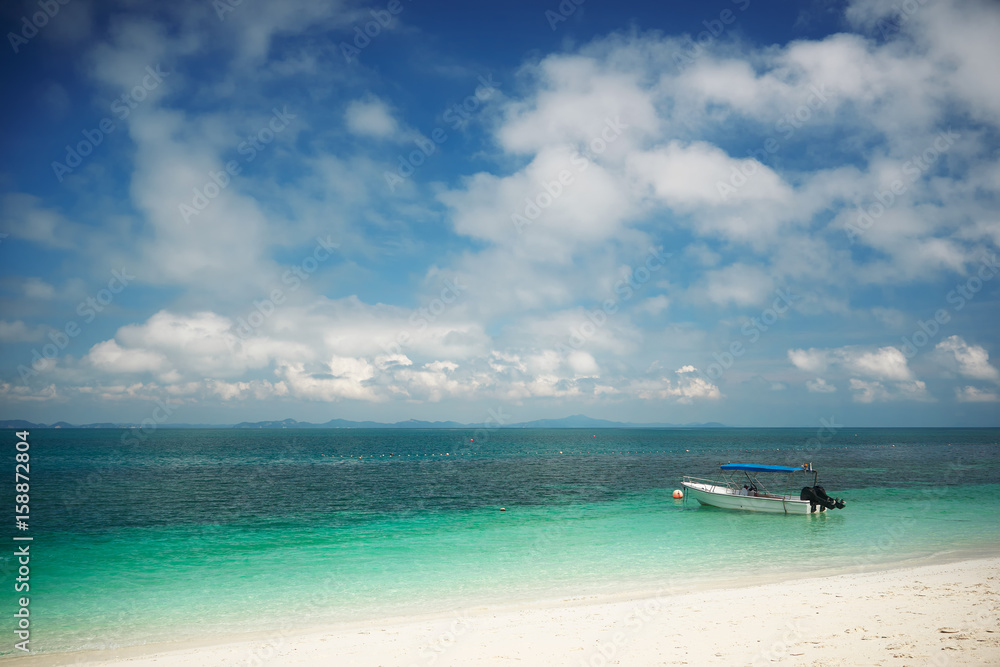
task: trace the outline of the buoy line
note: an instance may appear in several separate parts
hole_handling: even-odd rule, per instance
[[[569,451],[565,450],[551,451],[526,450],[513,452],[497,451],[477,451],[401,453],[393,452],[388,453],[348,454],[320,453],[321,457],[358,459],[369,458],[406,458],[468,456],[485,456],[504,457],[528,455],[545,456],[610,456],[668,454],[677,454],[692,453],[691,449],[679,450],[609,450],[587,451]],[[863,450],[896,448],[896,444],[872,445],[823,446],[809,449],[830,450]],[[760,452],[773,451],[769,448],[762,449],[747,449],[719,450],[713,453],[723,456],[735,454],[752,454]],[[805,448],[804,444],[800,447],[773,448],[776,451],[794,452]],[[993,446],[998,443],[971,443],[964,446]],[[697,450],[693,453],[706,455],[711,454],[713,450]],[[952,443],[937,446],[953,446]]]

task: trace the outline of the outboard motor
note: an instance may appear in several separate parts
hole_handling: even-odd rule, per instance
[[[817,485],[813,487],[813,488],[817,495],[824,499],[828,502],[833,504],[833,508],[840,509],[844,508],[845,502],[838,498],[834,499],[830,497],[826,494],[825,489],[821,486]]]
[[[802,489],[800,496],[800,500],[809,500],[813,511],[818,506],[828,509],[841,509],[845,507],[845,502],[839,498],[835,499],[828,496],[822,486],[817,485],[812,487],[807,486]]]

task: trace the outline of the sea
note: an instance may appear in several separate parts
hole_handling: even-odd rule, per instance
[[[2,561],[2,656],[24,655],[14,647],[19,599],[28,596],[32,653],[105,649],[163,642],[192,642],[245,633],[298,631],[341,623],[370,623],[422,614],[463,614],[464,610],[576,599],[614,599],[872,570],[1000,554],[1000,429],[856,429],[830,424],[817,429],[276,429],[159,429],[148,432],[110,429],[43,429],[30,431],[30,517],[26,530],[18,530],[11,514]],[[672,497],[685,475],[715,479],[723,463],[812,464],[828,494],[845,499],[846,508],[804,517],[727,511]],[[13,505],[16,431],[0,431],[10,468],[0,492]],[[20,565],[15,550],[30,544],[29,591],[15,592]],[[797,473],[792,483],[797,494],[807,477]]]

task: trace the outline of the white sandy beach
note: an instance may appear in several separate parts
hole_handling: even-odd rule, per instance
[[[289,665],[318,666],[481,665],[692,665],[1000,665],[1000,557],[885,571],[857,573],[700,592],[650,591],[647,596],[628,600],[569,599],[510,608],[479,608],[431,618],[401,619],[371,624],[352,624],[305,632],[283,631],[211,645],[139,647],[113,652],[42,655],[1,661],[11,665],[83,665],[176,666]]]

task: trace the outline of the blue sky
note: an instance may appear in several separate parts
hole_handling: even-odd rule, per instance
[[[995,3],[922,1],[661,3],[584,1],[471,3],[406,0],[374,2],[44,2],[5,6],[3,169],[0,173],[0,418],[78,422],[159,420],[220,423],[264,419],[433,419],[522,421],[578,413],[615,420],[775,425],[996,425],[1000,394],[998,300],[1000,86],[994,84],[1000,9]]]

